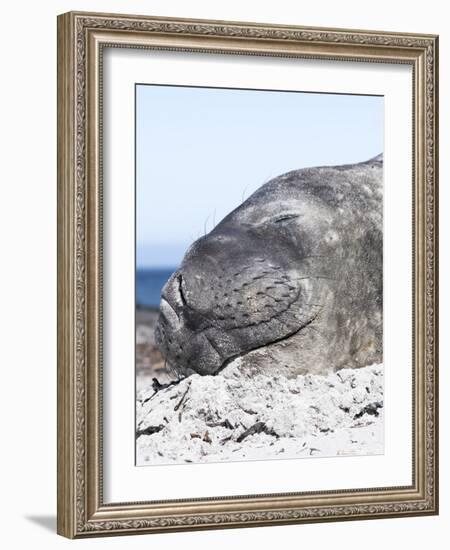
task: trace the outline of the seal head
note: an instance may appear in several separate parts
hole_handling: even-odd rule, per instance
[[[210,233],[194,242],[186,253],[182,263],[163,288],[155,340],[167,362],[179,374],[215,374],[236,358],[242,358],[244,366],[295,375],[300,373],[321,372],[346,366],[362,366],[381,360],[382,350],[382,155],[364,163],[332,167],[310,168],[289,172],[266,183],[218,224]]]

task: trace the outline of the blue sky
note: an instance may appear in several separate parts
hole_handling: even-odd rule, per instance
[[[287,171],[309,166],[342,164],[367,160],[383,151],[384,117],[383,97],[306,93],[142,85],[136,86],[136,184],[137,242],[136,259],[137,267],[178,267],[186,248],[196,239],[208,231],[263,183]]]

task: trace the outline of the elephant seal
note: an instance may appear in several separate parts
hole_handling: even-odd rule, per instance
[[[220,222],[211,232],[193,243],[186,253],[180,267],[171,277],[163,288],[155,337],[161,353],[178,375],[188,375],[194,372],[204,375],[215,375],[236,358],[242,358],[241,365],[291,375],[326,372],[344,367],[360,367],[382,361],[383,237],[382,227],[383,157],[379,155],[369,161],[351,165],[316,167],[292,171],[268,181]]]

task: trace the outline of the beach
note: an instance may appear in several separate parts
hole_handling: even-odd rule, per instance
[[[239,358],[214,377],[194,374],[178,382],[145,386],[137,394],[136,410],[137,418],[137,465],[196,463],[228,461],[339,456],[377,455],[384,453],[384,365],[373,365],[359,369],[345,369],[326,375],[300,375],[294,378],[264,374],[256,375],[240,370]]]
[[[138,307],[136,310],[136,391],[138,395],[141,390],[151,386],[153,377],[163,384],[169,382],[174,379],[173,375],[166,369],[164,360],[155,343],[154,332],[159,312],[157,308],[143,307]]]

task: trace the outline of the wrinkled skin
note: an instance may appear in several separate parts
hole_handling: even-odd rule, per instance
[[[215,374],[237,357],[242,357],[242,366],[292,375],[303,373],[320,373],[345,367],[358,367],[382,361],[382,155],[367,162],[353,165],[313,168],[293,171],[269,181],[226,217],[207,235],[199,239],[189,248],[178,271],[173,274],[163,289],[156,335],[159,348],[169,365],[179,374]]]

